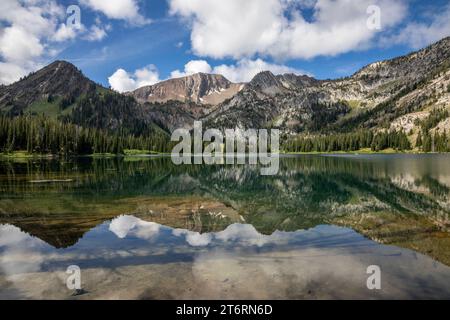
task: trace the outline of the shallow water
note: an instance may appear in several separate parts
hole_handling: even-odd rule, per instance
[[[252,166],[173,166],[169,158],[81,159],[65,162],[53,160],[0,161],[0,298],[72,299],[121,298],[243,299],[426,298],[450,298],[450,240],[448,215],[450,211],[450,155],[376,155],[340,156],[302,156],[282,157],[279,175],[271,177],[259,176],[259,168]],[[83,294],[76,297],[66,286],[66,268],[72,265],[81,267]],[[367,268],[373,264],[381,268],[381,290],[369,290]]]

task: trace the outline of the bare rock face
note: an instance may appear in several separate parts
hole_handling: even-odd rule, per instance
[[[164,103],[169,101],[190,102],[201,104],[217,105],[230,98],[240,91],[244,86],[241,84],[236,84],[231,82],[221,75],[217,75],[198,73],[191,76],[181,78],[171,79],[152,86],[147,86],[136,90],[129,94],[134,97],[141,103],[149,102],[152,103]]]

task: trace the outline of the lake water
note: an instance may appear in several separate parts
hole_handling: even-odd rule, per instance
[[[258,166],[174,166],[168,157],[95,159],[83,158],[69,161],[45,160],[0,161],[0,299],[288,299],[437,299],[450,298],[450,155],[338,155],[334,156],[287,156],[281,158],[279,175],[262,177]],[[80,267],[82,290],[77,296],[67,285],[67,268],[74,265]],[[368,290],[368,266],[378,266],[381,271],[381,290]]]

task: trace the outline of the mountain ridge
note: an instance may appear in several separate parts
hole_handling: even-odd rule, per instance
[[[100,126],[117,130],[124,127],[140,127],[139,132],[145,132],[145,127],[156,124],[168,133],[178,128],[191,129],[194,121],[199,120],[205,123],[204,127],[225,128],[277,128],[287,135],[350,132],[358,129],[399,130],[403,127],[413,131],[411,139],[415,139],[420,129],[416,122],[424,120],[436,108],[450,109],[450,36],[421,50],[388,60],[371,63],[348,77],[331,80],[318,80],[306,75],[285,74],[275,75],[269,71],[260,72],[248,83],[235,84],[221,75],[199,73],[189,76],[167,80],[151,86],[143,87],[123,95],[103,87],[86,78],[74,65],[64,61],[57,61],[13,84],[0,87],[0,111],[13,116],[23,113],[37,114],[44,113],[84,126]],[[449,120],[444,118],[437,126],[443,130],[450,129]]]
[[[217,105],[229,98],[241,90],[243,84],[233,83],[227,79],[222,75],[217,74],[197,73],[192,75],[178,78],[169,79],[150,86],[144,86],[126,94],[133,96],[139,103],[153,102],[164,103],[170,101],[191,102],[203,104]]]
[[[64,99],[69,103],[79,96],[96,90],[98,85],[83,75],[81,71],[71,63],[64,61],[58,60],[10,85],[0,88],[0,106],[9,106],[9,111],[14,114],[20,113],[26,108],[40,100],[51,100],[57,97]]]
[[[247,86],[229,101],[221,105],[207,118],[210,126],[217,127],[242,127],[263,128],[267,127],[278,128],[289,134],[316,131],[315,128],[340,130],[339,125],[342,121],[342,128],[372,128],[410,113],[423,110],[430,106],[449,108],[449,98],[446,88],[449,84],[450,52],[450,38],[446,38],[430,46],[405,56],[373,63],[363,68],[350,77],[333,80],[318,80],[310,82],[308,86],[294,86],[289,88],[273,75],[266,72],[257,76],[265,86]],[[253,113],[249,114],[249,106],[253,109]],[[352,126],[347,125],[353,121]]]

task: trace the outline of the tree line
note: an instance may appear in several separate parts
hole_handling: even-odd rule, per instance
[[[441,133],[438,131],[431,133],[427,131],[423,131],[419,133],[417,138],[416,147],[420,150],[424,152],[450,152],[450,140],[448,135],[445,131]]]
[[[288,152],[329,152],[342,151],[346,152],[369,148],[374,151],[380,151],[388,148],[392,148],[398,151],[412,150],[412,146],[407,136],[404,132],[381,132],[375,133],[369,130],[350,133],[329,135],[307,136],[299,136],[284,143],[283,149]]]
[[[369,129],[346,133],[310,135],[301,135],[287,140],[284,144],[284,150],[288,152],[327,152],[342,151],[346,152],[369,148],[376,152],[390,148],[399,151],[406,151],[415,148],[420,151],[425,152],[450,152],[450,135],[445,131],[434,129],[444,120],[449,118],[450,114],[448,110],[444,108],[434,108],[424,120],[416,119],[415,124],[419,129],[415,143],[413,137],[414,131],[409,132],[410,140],[404,131],[390,131],[386,130],[376,132]]]
[[[417,120],[415,124],[420,127],[420,131],[417,138],[416,143],[416,147],[420,150],[424,152],[450,152],[450,138],[445,130],[443,133],[438,130],[431,130],[432,128],[436,128],[439,123],[444,120],[448,118],[450,115],[448,110],[443,108],[436,108],[431,111],[428,117],[422,120]]]
[[[99,129],[85,128],[72,124],[50,119],[44,116],[19,116],[12,118],[6,116],[0,115],[0,152],[7,153],[18,151],[25,151],[38,154],[73,155],[106,154],[104,153],[117,154],[123,154],[125,150],[130,149],[146,150],[156,152],[170,152],[171,148],[170,137],[163,133],[156,133],[146,136],[136,136],[127,134],[120,130],[114,133]]]

